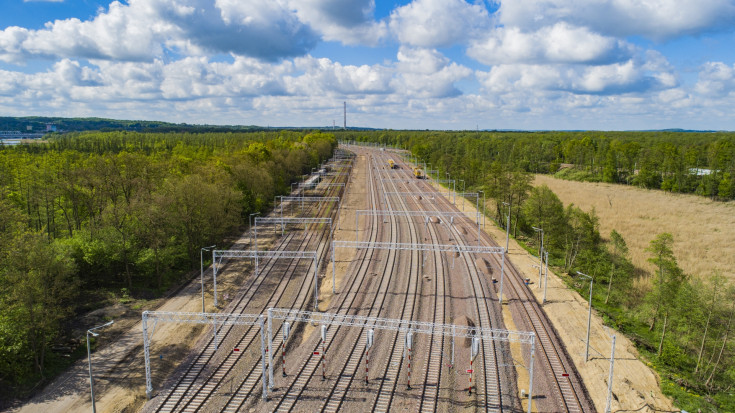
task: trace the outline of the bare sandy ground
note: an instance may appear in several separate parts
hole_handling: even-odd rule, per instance
[[[616,341],[613,386],[612,412],[628,411],[645,412],[677,411],[671,402],[661,391],[657,374],[638,358],[638,354],[633,343],[622,334],[604,326],[601,318],[593,309],[590,333],[590,360],[585,362],[586,337],[588,312],[587,300],[574,291],[567,288],[563,281],[549,269],[548,279],[547,302],[543,307],[563,340],[593,400],[598,411],[604,411],[606,405],[610,362],[611,338],[612,334],[617,334]],[[538,258],[529,254],[511,237],[509,245],[509,256],[514,265],[533,281],[532,290],[538,302],[542,302],[543,288],[538,288],[538,269],[531,266],[538,263]],[[504,246],[506,233],[487,218],[484,231]],[[461,200],[465,202],[464,211],[470,216],[476,213],[474,200]],[[523,375],[523,369],[518,369],[519,388],[526,388],[528,383],[527,373]],[[507,329],[513,329],[514,325],[509,311],[505,311],[504,317]],[[459,197],[456,204],[462,210]]]
[[[365,156],[358,156],[355,160],[350,178],[350,182],[347,188],[348,192],[345,196],[339,215],[338,225],[335,229],[333,239],[337,241],[355,241],[355,216],[357,210],[368,209],[367,186],[367,162]],[[335,259],[336,263],[335,280],[336,290],[338,294],[346,272],[354,257],[356,252],[355,248],[340,248],[335,250]],[[320,286],[320,295],[321,299],[319,307],[320,311],[326,311],[334,296],[332,292],[332,263],[330,262],[326,268],[323,281]],[[304,338],[308,338],[308,334],[304,334]],[[360,237],[364,236],[360,232]]]

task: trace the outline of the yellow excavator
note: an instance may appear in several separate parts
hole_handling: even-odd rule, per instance
[[[392,159],[388,159],[388,162],[390,169],[394,169],[396,168],[396,164],[395,163]]]
[[[415,167],[413,169],[414,176],[418,179],[424,179],[423,171],[419,168]]]

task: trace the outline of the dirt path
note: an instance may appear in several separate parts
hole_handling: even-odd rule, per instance
[[[356,210],[367,209],[367,183],[366,178],[368,165],[364,154],[355,158],[349,182],[339,215],[338,224],[334,231],[333,237],[334,241],[354,241],[356,229],[355,224]],[[357,252],[355,248],[340,248],[335,250],[335,259],[336,263],[335,280],[336,288],[338,293],[347,270]],[[332,263],[330,262],[326,267],[323,281],[320,286],[320,295],[321,299],[319,307],[320,311],[326,311],[329,307],[333,298],[332,287]],[[366,229],[363,221],[361,231]],[[304,338],[309,337],[305,333]]]
[[[568,289],[562,280],[550,270],[548,277],[547,302],[543,307],[562,339],[577,368],[598,411],[604,411],[607,399],[611,334],[617,334],[614,369],[612,411],[617,412],[629,411],[644,412],[678,411],[671,402],[661,391],[657,374],[638,358],[638,354],[632,342],[622,334],[604,326],[601,319],[593,309],[590,333],[590,360],[585,362],[586,337],[588,312],[587,300],[572,290]],[[538,269],[531,266],[538,263],[538,258],[525,251],[512,237],[509,243],[509,258],[523,274],[533,282],[531,290],[540,304],[543,297],[543,288],[538,288]],[[488,218],[483,230],[503,245],[506,234]],[[461,211],[460,201],[465,202],[464,210],[469,217],[476,213],[474,201],[462,200],[458,198],[457,204]],[[527,377],[519,376],[519,389],[527,384]]]

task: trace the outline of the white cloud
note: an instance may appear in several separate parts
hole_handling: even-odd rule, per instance
[[[473,38],[478,31],[489,28],[490,19],[487,10],[482,3],[470,4],[463,0],[414,0],[413,2],[392,11],[390,17],[389,27],[400,42],[407,45],[430,48],[450,46],[454,44],[464,44],[468,38]]]
[[[393,73],[391,69],[380,65],[363,65],[359,66],[349,65],[343,65],[325,58],[317,59],[309,56],[295,59],[294,64],[296,69],[305,72],[301,75],[289,78],[287,82],[291,93],[304,96],[314,95],[343,96],[369,94],[384,94],[393,92],[390,83]]]
[[[7,61],[21,61],[27,57],[36,56],[79,58],[98,58],[128,60],[144,60],[161,53],[161,47],[157,39],[173,29],[170,25],[157,22],[153,17],[150,9],[142,2],[138,1],[129,6],[116,2],[111,3],[108,11],[100,14],[90,21],[81,21],[75,18],[50,22],[41,30],[29,30],[22,28],[10,27],[0,32],[0,59]]]
[[[709,97],[724,97],[730,95],[735,94],[735,65],[731,66],[721,62],[707,62],[700,71],[698,80],[694,89],[702,95]]]
[[[577,26],[587,27],[591,30],[605,35],[622,36],[640,35],[656,39],[663,39],[731,27],[735,19],[735,4],[730,0],[531,0],[502,1],[499,13],[502,25],[521,28],[530,31],[545,26],[550,26],[562,21]]]
[[[411,48],[403,46],[399,50],[397,57],[398,61],[397,66],[399,74],[394,80],[396,90],[411,97],[436,98],[450,97],[460,95],[461,91],[455,86],[456,82],[471,76],[472,70],[451,61],[436,50],[419,48]]]
[[[634,51],[633,47],[619,40],[594,33],[583,27],[573,27],[566,23],[558,23],[552,26],[545,26],[534,32],[526,33],[515,27],[501,27],[488,32],[485,37],[472,42],[467,52],[469,56],[480,62],[488,65],[514,63],[591,63],[595,64],[629,60]]]
[[[290,5],[296,12],[300,19],[310,25],[312,29],[322,34],[324,40],[333,41],[338,41],[344,44],[351,45],[359,44],[373,46],[378,44],[387,34],[387,26],[385,22],[374,21],[375,0],[291,0]]]
[[[208,1],[204,0],[130,0],[129,5],[115,1],[111,3],[108,10],[101,12],[92,20],[84,21],[74,18],[47,23],[43,29],[35,30],[13,27],[0,31],[0,61],[19,62],[33,56],[142,61],[162,56],[165,47],[189,54],[232,53],[269,60],[276,60],[283,57],[302,55],[315,46],[318,39],[316,33],[300,20],[284,0],[250,0],[246,2],[227,0]]]
[[[643,93],[672,87],[676,85],[676,80],[671,78],[670,73],[664,72],[651,73],[642,65],[632,59],[625,62],[594,66],[574,65],[552,65],[510,64],[496,65],[488,72],[476,72],[477,77],[481,84],[489,91],[495,93],[506,93],[514,90],[541,91],[563,91],[579,94],[595,94],[610,95],[632,93]]]

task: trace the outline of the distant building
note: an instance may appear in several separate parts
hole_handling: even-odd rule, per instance
[[[690,174],[693,174],[699,176],[704,176],[712,174],[712,170],[708,169],[700,168],[690,168],[689,170]]]
[[[33,127],[32,125],[27,125],[26,128],[27,131],[32,131]]]
[[[56,132],[57,130],[57,126],[53,124],[49,123],[47,123],[46,126],[46,131],[49,132]]]

